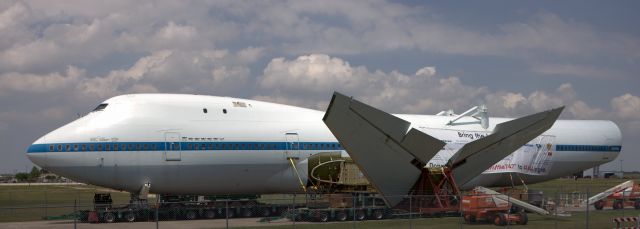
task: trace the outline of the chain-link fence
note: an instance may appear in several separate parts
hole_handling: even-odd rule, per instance
[[[292,194],[249,196],[227,196],[176,198],[150,196],[146,201],[131,201],[128,193],[111,192],[109,198],[101,199],[93,194],[107,191],[83,186],[75,188],[46,188],[0,191],[0,228],[188,228],[244,228],[261,227],[288,228],[292,227],[305,228],[502,228],[615,228],[615,219],[635,220],[640,214],[640,198],[632,189],[589,204],[589,198],[609,187],[595,185],[587,187],[543,187],[544,190],[529,190],[525,192],[509,190],[498,190],[501,194],[482,192],[469,192],[459,196],[435,195],[391,196],[385,199],[379,196],[363,193],[325,194]],[[622,222],[619,226],[635,226],[637,222]],[[520,200],[529,204],[525,206],[513,204],[514,200]],[[386,207],[389,200],[395,204],[393,208]]]

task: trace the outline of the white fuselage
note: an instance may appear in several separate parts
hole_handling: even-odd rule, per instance
[[[344,151],[322,121],[323,112],[314,110],[278,104],[235,98],[194,95],[154,94],[134,94],[114,97],[102,103],[106,106],[49,133],[34,142],[26,154],[34,163],[57,174],[79,181],[120,190],[136,192],[145,184],[151,184],[151,192],[169,194],[254,194],[302,192],[296,173],[287,158],[297,158],[297,168],[302,180],[307,181],[307,158],[313,154],[330,151]],[[596,120],[558,120],[552,128],[542,135],[553,137],[553,148],[552,167],[542,175],[528,174],[518,174],[525,182],[534,183],[563,176],[614,160],[621,150],[621,132],[613,122]],[[490,118],[491,124],[487,130],[476,124],[447,126],[450,117],[429,115],[396,115],[401,118],[411,122],[413,127],[454,145],[476,133],[490,132],[496,124],[509,120],[504,118]],[[507,185],[511,182],[504,173],[485,172],[466,186],[482,185],[486,186]]]

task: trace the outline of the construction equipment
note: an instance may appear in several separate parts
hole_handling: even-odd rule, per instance
[[[462,213],[464,218],[467,223],[474,223],[480,220],[488,222],[492,222],[496,225],[500,226],[504,226],[508,224],[515,223],[522,225],[526,225],[528,221],[527,215],[524,211],[512,214],[510,214],[511,204],[498,198],[493,195],[475,192],[472,194],[463,196],[462,201]]]
[[[522,209],[542,215],[550,215],[548,211],[520,200],[500,193],[484,187],[479,186],[474,189],[470,195],[463,196],[462,201],[462,213],[466,222],[471,223],[475,222],[480,219],[485,221],[492,222],[497,225],[503,226],[511,223],[515,223],[523,225],[527,224],[528,220],[526,212],[522,211],[516,213],[510,212],[513,206],[516,206]]]
[[[541,208],[525,202],[520,200],[516,198],[510,197],[490,189],[483,187],[479,186],[474,189],[474,192],[489,195],[493,196],[492,197],[501,201],[507,202],[528,211],[536,213],[542,215],[551,215],[548,211]]]
[[[640,209],[640,184],[636,184],[633,180],[629,180],[604,191],[595,195],[587,200],[582,204],[593,204],[594,208],[598,210],[602,210],[605,207],[611,208],[615,210],[620,209],[627,207],[633,207],[636,209]]]

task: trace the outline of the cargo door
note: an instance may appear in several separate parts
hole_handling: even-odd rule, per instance
[[[166,161],[181,161],[181,153],[180,134],[175,132],[168,132],[166,133],[165,134],[165,149],[164,156]]]

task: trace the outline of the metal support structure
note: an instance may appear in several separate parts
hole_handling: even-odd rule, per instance
[[[295,164],[294,159],[293,157],[288,157],[287,159],[289,160],[292,167],[295,172],[298,179],[300,185],[303,191],[306,193],[307,191],[306,187],[303,182],[298,170]]]
[[[447,123],[446,125],[450,126],[457,125],[472,124],[470,123],[456,123],[457,121],[466,116],[474,118],[479,121],[475,122],[472,123],[476,123],[479,124],[485,129],[487,129],[489,125],[488,110],[486,106],[487,105],[481,105],[479,106],[475,106],[468,110],[456,116]],[[444,115],[445,113],[441,112],[437,114],[440,115]]]

